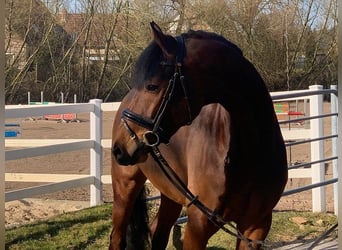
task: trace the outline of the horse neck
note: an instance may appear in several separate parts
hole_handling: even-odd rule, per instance
[[[272,117],[271,100],[267,89],[260,75],[252,64],[232,47],[215,40],[206,39],[202,40],[190,39],[187,43],[190,48],[187,52],[188,55],[184,62],[186,75],[185,77],[189,82],[189,90],[190,96],[194,97],[192,101],[194,105],[193,111],[195,116],[199,113],[200,109],[205,105],[212,103],[220,103],[228,111],[233,115],[237,112],[237,116],[231,119],[247,119],[255,123],[253,116],[253,112],[261,116],[265,113],[265,118]],[[248,114],[245,118],[243,114]],[[256,116],[255,120],[259,120]]]
[[[249,161],[253,161],[257,158],[266,158],[275,147],[281,146],[281,143],[275,143],[281,141],[280,129],[275,117],[272,100],[264,83],[259,74],[255,71],[256,75],[252,75],[242,81],[250,84],[236,84],[230,87],[224,86],[219,93],[222,93],[219,103],[230,113],[231,119],[231,141],[230,146],[231,150],[230,155],[236,155],[241,160],[249,162]],[[217,101],[215,96],[212,101]]]
[[[270,128],[275,126],[276,120],[273,107],[272,100],[266,87],[262,79],[255,70],[252,75],[242,79],[241,81],[236,80],[234,83],[231,83],[231,79],[227,79],[224,83],[222,80],[218,80],[216,92],[208,93],[206,103],[219,103],[231,114],[233,123],[237,124],[241,128],[250,128],[252,123],[256,127],[268,127]]]
[[[187,43],[188,48],[187,55],[184,62],[186,75],[185,78],[189,80],[189,86],[190,100],[193,96],[192,103],[193,118],[195,117],[203,106],[212,103],[219,103],[230,113],[232,122],[231,127],[245,138],[245,134],[251,134],[250,138],[255,139],[255,143],[261,142],[263,135],[267,139],[271,140],[278,135],[276,118],[274,113],[272,101],[267,89],[260,75],[252,64],[248,60],[231,48],[217,41],[209,40],[202,40],[190,39]],[[258,137],[257,134],[263,134]]]

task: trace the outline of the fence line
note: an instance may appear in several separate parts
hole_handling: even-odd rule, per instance
[[[331,119],[331,134],[333,135],[338,135],[338,130],[337,132],[338,124],[337,118],[338,114],[338,102],[337,95],[338,97],[337,90],[337,85],[333,85],[332,84],[331,89],[335,91],[335,92],[331,94],[331,113],[337,115],[332,116]],[[337,182],[333,184],[334,196],[334,209],[336,215],[338,212],[338,184]],[[338,166],[337,157],[332,161],[333,177],[333,178],[338,179]],[[333,147],[332,148],[332,153],[333,157],[338,155],[337,146],[337,136],[333,138],[332,139],[332,143]]]
[[[311,166],[311,174],[309,169],[295,169],[290,164],[289,169],[289,174],[292,171],[298,171],[296,177],[300,177],[304,178],[310,177],[312,181],[311,185],[309,185],[291,190],[286,191],[284,194],[294,193],[312,189],[312,210],[315,212],[322,212],[326,210],[325,193],[325,185],[331,184],[337,181],[337,95],[336,86],[334,85],[329,89],[323,89],[321,85],[314,85],[309,87],[309,91],[302,90],[289,92],[273,93],[272,97],[274,101],[281,101],[304,100],[304,106],[306,99],[309,99],[310,111],[310,116],[305,118],[293,119],[281,122],[282,124],[290,122],[296,122],[300,120],[310,120],[310,139],[306,139],[293,142],[287,142],[285,146],[289,147],[305,143],[310,143],[311,153],[311,162],[306,164]],[[323,114],[323,94],[330,94],[331,100],[330,114]],[[333,179],[326,181],[325,178],[325,171],[324,162],[331,161],[333,165]],[[332,139],[332,157],[324,158],[324,146],[323,142],[328,139]],[[331,135],[325,136],[324,135],[322,118],[331,117]],[[338,202],[337,197],[338,190],[334,183],[334,211],[337,213]]]
[[[38,116],[42,116],[46,114],[80,113],[90,112],[90,139],[74,139],[70,142],[64,143],[46,145],[35,147],[17,149],[5,151],[5,160],[12,160],[43,155],[59,153],[85,149],[90,149],[90,175],[77,178],[61,182],[32,187],[13,191],[5,193],[5,201],[31,197],[35,195],[54,192],[81,186],[90,185],[91,193],[90,202],[90,206],[94,206],[100,203],[102,198],[102,184],[101,180],[102,166],[102,156],[101,135],[102,123],[101,100],[96,99],[84,104],[71,104],[31,105],[11,105],[5,107],[5,118],[16,118]],[[22,139],[14,139],[19,142]],[[50,182],[46,178],[44,182]],[[52,177],[57,175],[48,175]]]
[[[11,160],[34,156],[64,152],[82,149],[90,149],[90,175],[63,175],[41,174],[11,173],[6,174],[6,181],[26,181],[35,179],[38,182],[51,182],[51,184],[42,185],[30,188],[8,192],[6,194],[6,201],[30,197],[33,195],[47,193],[84,185],[91,185],[90,202],[91,207],[98,204],[102,201],[102,185],[110,183],[110,176],[102,176],[102,149],[111,147],[111,140],[101,140],[102,116],[101,111],[114,111],[118,109],[120,103],[104,103],[100,100],[92,100],[88,103],[78,104],[37,105],[33,106],[26,105],[6,106],[5,115],[6,118],[16,118],[32,116],[40,116],[51,113],[56,114],[71,113],[81,113],[90,112],[90,139],[48,140],[29,140],[35,146],[29,146],[28,140],[20,139],[6,140],[6,147],[15,147],[16,143],[22,142],[21,146],[26,147],[21,149],[7,150],[5,153],[5,160]],[[337,105],[336,88],[328,89],[322,89],[321,86],[311,86],[310,90],[306,90],[277,93],[271,93],[273,99],[276,101],[310,100],[310,115],[313,119],[310,120],[310,129],[302,129],[297,131],[293,129],[289,131],[282,130],[284,137],[290,140],[299,139],[298,143],[310,143],[312,155],[311,163],[306,163],[297,167],[290,165],[289,174],[290,178],[312,178],[312,183],[303,189],[315,187],[313,190],[313,211],[325,211],[325,185],[335,183],[337,179],[337,151],[334,145],[332,155],[324,160],[322,140],[332,139],[332,144],[337,143],[336,133],[337,119]],[[332,116],[332,135],[328,136],[323,136],[322,117]],[[331,94],[331,114],[322,114],[322,105],[323,101],[322,94]],[[334,178],[330,180],[324,180],[324,162],[331,161],[333,164]],[[335,198],[335,211],[337,211],[337,198]],[[299,190],[287,190],[289,194]],[[293,119],[286,122],[295,122],[299,119]],[[311,165],[311,169],[302,167]],[[337,187],[333,190],[337,194]],[[307,120],[310,117],[302,117]],[[292,146],[295,144],[290,144],[287,146]]]

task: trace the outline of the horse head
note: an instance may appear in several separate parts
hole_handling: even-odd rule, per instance
[[[132,88],[122,101],[118,114],[117,120],[121,121],[120,131],[115,131],[116,136],[113,139],[113,153],[120,164],[126,165],[144,161],[149,148],[157,145],[160,143],[167,143],[171,136],[182,126],[186,124],[190,124],[193,119],[194,114],[199,112],[199,108],[190,106],[189,99],[189,91],[184,77],[183,66],[186,51],[183,37],[173,37],[162,32],[158,25],[153,22],[151,24],[152,29],[153,41],[142,53],[137,61],[135,70],[132,80]]]

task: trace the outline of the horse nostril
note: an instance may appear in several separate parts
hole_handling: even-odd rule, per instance
[[[112,149],[112,152],[116,159],[117,157],[118,159],[118,156],[122,155],[122,151],[120,147],[116,144],[115,144]]]
[[[117,144],[114,144],[113,148],[112,149],[112,153],[114,156],[117,162],[121,165],[130,165],[131,163],[131,159],[128,154],[126,154],[124,150]]]

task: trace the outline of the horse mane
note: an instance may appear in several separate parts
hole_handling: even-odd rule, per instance
[[[238,54],[243,55],[243,53],[241,49],[239,47],[222,36],[212,32],[209,32],[201,30],[196,30],[198,31],[192,30],[190,30],[186,33],[182,34],[186,40],[186,38],[204,39],[208,39],[218,41],[224,44],[230,48],[236,51]]]
[[[158,45],[154,42],[151,42],[148,47],[144,49],[137,61],[135,67],[135,71],[133,75],[131,83],[133,83],[137,86],[141,85],[143,81],[155,75],[159,72],[159,67],[160,63],[163,59],[162,56],[162,52]],[[214,33],[200,30],[196,31],[190,30],[186,33],[180,34],[186,39],[194,38],[197,39],[206,39],[218,41],[232,49],[242,56],[243,55],[242,51],[239,47],[222,36]],[[173,72],[171,67],[168,67],[164,73],[164,75],[161,75],[162,78],[169,79]],[[172,36],[167,36],[171,43]]]

